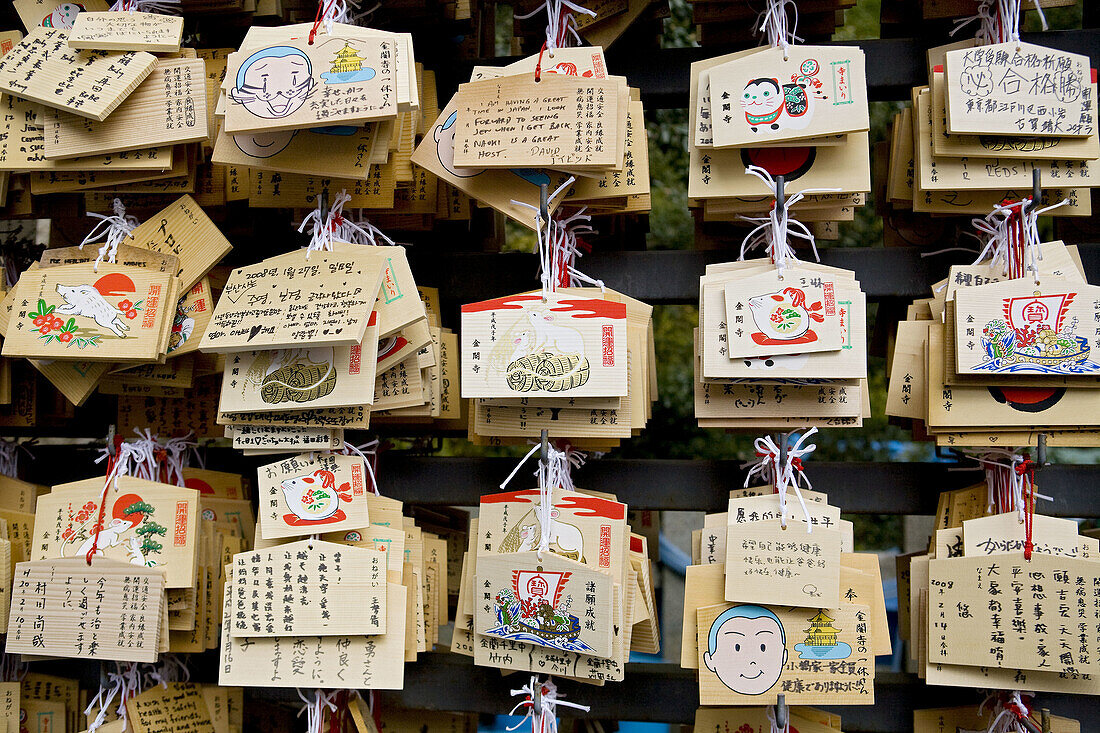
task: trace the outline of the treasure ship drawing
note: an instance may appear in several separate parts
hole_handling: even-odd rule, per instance
[[[571,576],[570,572],[545,571],[540,565],[536,570],[514,570],[512,574],[512,587],[501,590],[496,596],[497,625],[485,633],[494,636],[574,652],[592,652],[593,648],[579,638],[581,629],[578,617],[570,613],[571,598],[561,599]]]
[[[998,373],[1027,371],[1048,374],[1084,374],[1100,370],[1100,365],[1090,360],[1091,349],[1087,338],[1076,334],[1078,323],[1077,318],[1067,319],[1068,310],[1077,293],[1043,295],[1037,290],[1033,295],[1007,298],[1003,302],[1003,318],[996,318],[987,322],[982,331],[981,341],[986,361],[974,366],[976,370]]]

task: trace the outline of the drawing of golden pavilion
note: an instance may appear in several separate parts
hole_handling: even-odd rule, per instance
[[[345,46],[337,52],[331,71],[334,74],[354,73],[362,70],[363,64],[363,60],[355,49],[345,42]]]
[[[804,643],[808,646],[823,647],[836,646],[840,631],[832,626],[834,620],[826,615],[824,611],[820,611],[810,620],[811,628],[804,631],[807,635]]]

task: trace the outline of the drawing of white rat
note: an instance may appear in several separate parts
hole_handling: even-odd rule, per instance
[[[63,314],[70,314],[93,319],[96,324],[111,331],[120,338],[125,338],[128,328],[123,321],[121,310],[111,305],[95,287],[88,285],[67,286],[58,284],[55,290],[66,300],[65,304],[56,308],[56,313]]]
[[[533,336],[531,330],[524,330],[515,336],[512,341],[514,347],[511,355],[509,359],[509,363],[514,362],[519,359],[532,353]]]
[[[74,555],[78,557],[85,557],[91,549],[94,543],[97,549],[97,555],[102,555],[104,548],[118,546],[122,541],[121,535],[133,527],[133,523],[122,518],[115,518],[98,533],[98,542],[96,538],[96,533],[91,534],[80,546]]]
[[[533,347],[529,353],[550,353],[558,355],[584,354],[584,343],[580,332],[573,328],[557,324],[555,314],[544,311],[531,311],[528,316],[534,332],[534,340]]]
[[[583,537],[579,528],[575,525],[558,521],[554,521],[551,525],[550,545],[556,545],[558,553],[573,555],[579,560],[583,557]],[[520,534],[522,541],[516,552],[525,552],[536,548],[541,538],[541,532],[537,524],[530,524],[521,527]],[[558,515],[558,509],[552,509],[552,516],[556,520]]]

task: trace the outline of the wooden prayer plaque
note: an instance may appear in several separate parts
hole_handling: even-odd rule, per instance
[[[947,129],[950,134],[996,134],[1042,136],[1087,137],[1095,131],[1095,116],[1091,114],[1092,94],[1090,61],[1087,56],[1015,41],[946,52],[944,69],[946,79]]]
[[[776,703],[778,694],[785,694],[787,704],[848,704],[869,705],[874,703],[874,660],[866,631],[857,631],[870,621],[868,606],[843,604],[831,609],[769,607],[754,605],[724,603],[698,608],[698,665],[700,681],[700,704],[705,705],[767,705]]]
[[[618,167],[621,163],[621,143],[618,124],[620,91],[625,85],[623,78],[594,79],[548,74],[538,83],[526,75],[483,80],[460,85],[455,101],[459,112],[453,148],[453,163],[459,167],[498,168],[548,167],[561,168]]]
[[[386,633],[387,619],[386,567],[384,551],[337,544],[310,539],[278,546],[270,549],[235,555],[233,562],[233,582],[226,585],[233,613],[229,618],[230,635],[236,637],[280,637],[373,635]]]
[[[741,147],[767,142],[791,141],[828,135],[866,131],[869,125],[864,54],[858,47],[795,45],[786,50],[778,48],[760,51],[710,69],[710,93],[714,148]]]
[[[976,667],[1009,668],[1076,675],[1083,674],[1096,675],[1100,669],[1100,632],[1096,628],[1094,602],[1100,595],[1100,565],[1093,561],[1035,553],[1026,561],[1021,552],[990,557],[964,557],[929,561],[928,627],[928,662]]]
[[[183,17],[153,13],[123,11],[119,12],[80,12],[73,24],[68,41],[68,47],[83,50],[118,51],[144,51],[174,53],[180,50],[183,31]]]
[[[310,45],[305,37],[285,40],[261,48],[251,47],[230,55],[226,69],[227,95],[225,130],[230,134],[361,124],[368,121],[395,117],[397,113],[395,42],[378,37],[366,38],[322,34]]]
[[[171,274],[102,262],[95,273],[92,264],[63,265],[24,273],[17,286],[13,320],[4,343],[4,354],[49,359],[112,361],[151,361],[163,353],[168,326],[175,313],[175,279]]]
[[[97,121],[104,121],[153,70],[157,62],[153,55],[145,52],[113,52],[79,51],[68,48],[68,31],[36,27],[18,44],[0,59],[0,90],[27,99]]]
[[[261,535],[266,539],[304,536],[321,532],[360,529],[370,524],[368,511],[366,475],[363,459],[356,455],[348,456],[325,453],[309,453],[258,468],[260,507]]]
[[[13,4],[22,22],[29,31],[38,26],[65,30],[71,29],[78,14],[85,11],[100,12],[109,10],[109,4],[103,0],[82,0],[78,3],[64,2],[57,0],[14,0]]]
[[[384,264],[383,258],[364,252],[331,252],[299,250],[234,270],[228,280],[200,346],[201,351],[225,353],[259,349],[297,348],[308,343],[311,348],[327,346],[355,346],[362,343],[380,286]]]
[[[795,268],[781,272],[777,270],[730,281],[725,286],[725,302],[728,354],[731,359],[840,350],[844,343],[837,300],[847,292],[837,292],[841,288],[851,289],[850,283],[839,281],[817,272]]]
[[[475,633],[604,658],[612,656],[612,580],[609,574],[597,571],[553,553],[545,553],[540,561],[536,551],[498,555],[484,555],[478,558],[476,572],[477,604],[474,610]]]
[[[377,342],[377,329],[373,315],[362,344],[351,346],[306,348],[242,352],[227,355],[224,369],[219,410],[226,413],[298,410],[314,408],[350,407],[372,403],[376,376],[372,352]]]
[[[627,393],[626,305],[608,300],[551,294],[545,303],[538,294],[509,296],[462,306],[462,394],[464,398],[495,397],[625,397]]]
[[[232,249],[232,245],[204,211],[190,195],[184,195],[137,226],[126,241],[128,244],[179,258],[180,266],[176,274],[180,280],[181,292],[190,291],[206,273],[221,261]],[[210,292],[208,287],[205,295],[209,298]]]
[[[726,544],[726,569],[725,600],[765,604],[834,608],[839,604],[839,578],[841,530],[818,525],[808,532],[806,523],[789,519],[785,531],[779,519],[729,525]]]
[[[139,694],[125,700],[128,727],[137,733],[217,733],[202,688],[195,683],[168,682],[166,687],[156,684]],[[120,12],[112,14],[123,15],[127,13]]]
[[[12,604],[5,651],[47,656],[126,661],[153,662],[157,660],[161,612],[164,602],[164,573],[160,570],[102,558],[94,559],[90,567],[84,557],[18,563],[16,567]]]
[[[51,159],[110,153],[148,147],[206,141],[208,136],[204,63],[202,59],[161,59],[154,70],[117,107],[108,119],[95,122],[59,109],[49,109],[44,116],[46,157]]]
[[[112,487],[108,492],[102,529],[97,534],[95,530],[104,479],[100,477],[56,486],[52,492],[39,498],[36,509],[36,541],[32,549],[34,560],[74,557],[84,559],[95,544],[97,556],[126,561],[141,567],[158,568],[165,572],[168,589],[193,587],[196,569],[198,505],[198,491],[129,477],[119,477],[117,490]]]
[[[280,687],[315,686],[360,689],[402,689],[404,680],[404,659],[406,616],[406,587],[395,583],[386,583],[387,633],[373,636],[317,636],[298,639],[232,637],[224,627],[222,632],[219,683],[225,685]],[[224,595],[224,618],[232,618],[229,592]],[[232,584],[232,575],[227,571],[226,584],[228,589]]]
[[[1041,276],[1039,285],[1030,277],[960,289],[955,294],[955,325],[956,369],[958,374],[971,374],[1088,376],[1100,373],[1100,358],[1091,354],[1092,347],[1100,350],[1100,335],[1093,334],[1096,316],[1100,313],[1100,286],[1073,283],[1051,276]]]

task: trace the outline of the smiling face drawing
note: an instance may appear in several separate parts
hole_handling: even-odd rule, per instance
[[[66,29],[71,29],[78,14],[85,9],[83,5],[76,3],[61,3],[50,14],[43,19],[42,26],[51,28]]]
[[[454,163],[454,143],[456,127],[457,112],[453,112],[443,124],[435,126],[433,133],[433,137],[436,143],[438,160],[448,172],[457,177],[464,178],[476,177],[485,171],[481,168],[455,168]]]
[[[778,682],[787,658],[784,628],[776,615],[766,608],[752,605],[742,605],[726,610],[715,619],[710,628],[708,650],[703,656],[704,665],[716,675],[725,686],[737,693],[748,695],[759,695],[768,691]]]
[[[298,131],[294,130],[260,133],[234,135],[233,140],[238,149],[247,155],[254,158],[270,158],[285,150]]]
[[[316,81],[311,77],[311,61],[301,50],[288,46],[276,46],[257,51],[242,64],[236,75],[236,86],[228,93],[231,100],[242,105],[255,116],[267,119],[285,118],[301,108],[316,86]]]

